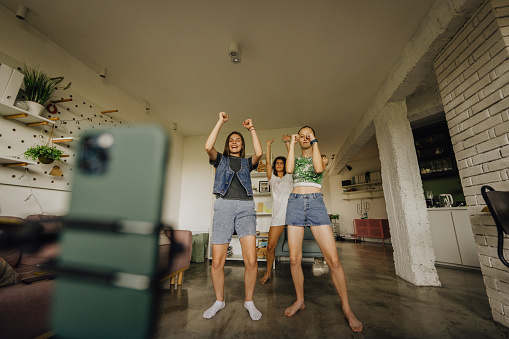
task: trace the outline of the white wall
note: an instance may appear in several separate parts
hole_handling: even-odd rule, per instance
[[[39,214],[44,212],[56,215],[62,215],[67,213],[70,196],[70,192],[54,190],[42,189],[19,186],[0,185],[0,215],[5,216],[15,216],[23,218],[32,214]]]
[[[152,112],[155,114],[146,114],[144,101],[139,98],[134,98],[124,93],[110,83],[107,79],[103,79],[94,71],[87,67],[57,45],[32,28],[27,22],[16,19],[12,13],[0,5],[0,62],[15,63],[14,68],[20,63],[25,62],[30,65],[38,65],[49,74],[55,76],[64,76],[66,81],[71,81],[73,90],[104,108],[119,109],[118,116],[132,123],[150,122],[159,124],[156,114],[167,114],[167,112]],[[170,149],[169,174],[166,185],[166,191],[163,212],[163,220],[177,227],[179,208],[182,165],[182,149],[184,141],[184,137],[170,130],[172,145]],[[8,186],[0,185],[0,206],[2,215],[8,215],[25,216],[29,214],[41,212],[37,205],[22,202],[26,195],[27,187]],[[65,214],[69,193],[64,191],[38,190],[34,191],[39,201],[45,201],[45,211],[57,214]],[[11,197],[22,198],[21,203],[13,203]]]
[[[328,178],[330,190],[330,199],[329,212],[340,215],[339,221],[341,230],[341,233],[351,234],[354,233],[353,220],[361,218],[357,211],[357,206],[361,200],[355,200],[345,201],[346,195],[342,194],[343,190],[341,183],[344,180],[351,180],[352,176],[364,174],[367,172],[379,171],[381,167],[376,139],[374,137],[359,151],[360,152],[347,163],[353,168],[350,172],[345,168],[341,170],[339,174],[330,173]],[[386,206],[383,197],[378,199],[366,200],[370,203],[370,208],[368,212],[368,217],[373,219],[382,218],[387,218]]]
[[[191,230],[195,232],[207,232],[212,224],[213,207],[214,197],[212,193],[213,183],[213,166],[209,165],[208,161],[208,157],[205,151],[205,143],[208,135],[202,135],[200,136],[186,137],[184,144],[183,166],[182,173],[182,190],[180,206],[180,213],[179,224],[181,228]],[[273,138],[272,153],[274,157],[287,155],[286,147],[282,141],[282,134],[294,134],[298,132],[299,127],[289,127],[291,128],[264,130],[256,130],[264,151],[266,150],[266,141]],[[251,138],[242,126],[231,126],[227,124],[223,127],[223,132],[218,137],[215,146],[218,151],[222,153],[227,135],[233,130],[241,132],[246,139],[246,154],[254,152]]]

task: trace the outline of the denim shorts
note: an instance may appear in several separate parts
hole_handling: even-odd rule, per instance
[[[255,204],[253,200],[240,200],[217,198],[214,204],[214,213],[212,229],[212,244],[229,244],[235,229],[239,238],[250,235],[256,235],[256,219]]]
[[[321,193],[299,194],[291,193],[288,200],[286,219],[286,224],[296,226],[308,226],[331,225],[331,222],[329,217],[323,200],[323,196]]]

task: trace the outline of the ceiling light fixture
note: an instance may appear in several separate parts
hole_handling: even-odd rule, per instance
[[[16,14],[16,17],[21,20],[25,20],[27,14],[28,8],[22,4],[19,4],[18,7]]]
[[[232,41],[230,42],[229,51],[229,55],[233,63],[240,63],[241,59],[240,58],[240,47],[238,42],[236,41]]]

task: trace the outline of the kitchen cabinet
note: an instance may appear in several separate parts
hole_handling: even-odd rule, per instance
[[[422,179],[442,177],[457,175],[458,173],[455,156],[446,122],[442,122],[420,128],[413,130],[415,147]]]
[[[477,251],[468,213],[466,207],[453,207],[449,208],[429,208],[428,213],[431,230],[437,263],[475,267],[480,267]]]

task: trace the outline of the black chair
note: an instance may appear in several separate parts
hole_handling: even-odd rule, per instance
[[[509,267],[509,262],[504,257],[503,250],[504,234],[509,234],[509,192],[503,191],[496,191],[491,187],[486,185],[481,187],[481,193],[494,220],[498,231],[498,255],[500,259],[505,266]]]

